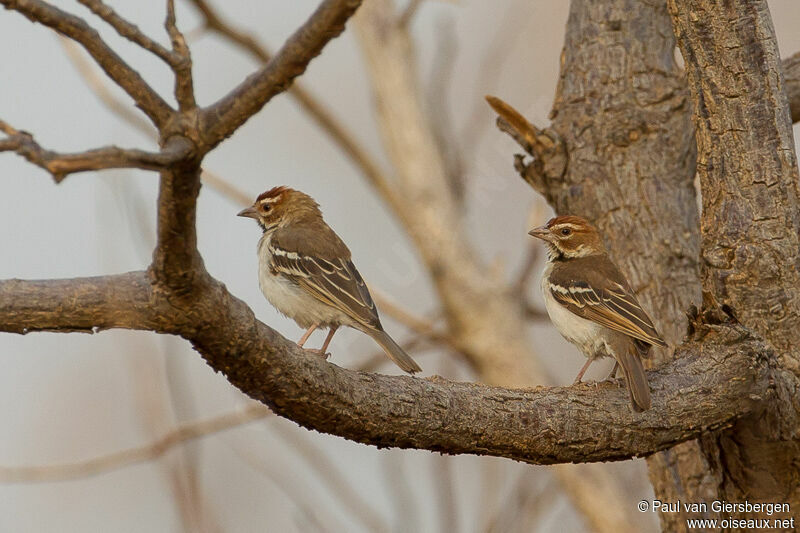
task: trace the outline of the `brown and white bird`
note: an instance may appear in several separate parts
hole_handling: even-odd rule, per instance
[[[352,261],[350,250],[324,220],[318,205],[309,195],[280,185],[258,196],[253,205],[239,212],[238,216],[253,218],[264,231],[258,245],[260,288],[267,299],[277,310],[307,330],[297,343],[301,348],[316,328],[330,328],[321,350],[309,350],[324,355],[337,327],[344,325],[357,329],[371,336],[382,348],[393,362],[406,372],[413,373],[421,370],[414,360],[383,330],[376,307],[364,282]]]
[[[576,377],[575,383],[579,383],[594,358],[612,356],[617,361],[610,377],[615,375],[618,366],[622,367],[634,410],[641,411],[648,409],[651,403],[649,387],[641,360],[653,345],[666,346],[664,341],[639,303],[624,275],[610,259],[599,234],[585,219],[574,216],[559,216],[551,219],[546,225],[532,229],[528,234],[545,241],[548,247],[548,258],[541,282],[546,308],[551,320],[563,337],[579,348],[588,359]]]

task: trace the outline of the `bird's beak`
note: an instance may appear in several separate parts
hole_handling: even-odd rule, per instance
[[[539,226],[529,231],[528,234],[536,238],[542,239],[549,242],[551,234],[549,230],[546,226]]]
[[[243,217],[247,217],[255,219],[258,219],[258,214],[256,210],[253,206],[250,206],[240,211],[237,215],[238,216]]]

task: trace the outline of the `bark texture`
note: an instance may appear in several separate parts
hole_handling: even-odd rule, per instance
[[[500,123],[535,159],[527,164],[518,156],[516,166],[524,178],[548,199],[559,213],[578,213],[594,220],[604,233],[607,244],[668,339],[679,340],[683,310],[698,299],[701,279],[707,306],[715,300],[751,330],[771,342],[781,355],[779,373],[792,381],[797,368],[798,294],[799,228],[798,183],[788,99],[773,29],[765,2],[668,2],[669,7],[636,1],[574,2],[572,3],[551,130],[539,130],[490,101],[505,120]],[[739,421],[730,429],[704,434],[700,441],[679,445],[649,459],[656,496],[665,501],[782,501],[797,506],[797,404],[792,387],[778,395],[785,399]],[[689,109],[696,125],[697,171],[702,188],[703,217],[700,225],[694,207],[692,181],[695,165],[695,147]],[[674,27],[686,65],[689,91],[672,61],[674,45],[669,23]],[[684,531],[689,513],[662,514],[662,525],[666,531]],[[789,96],[796,99],[796,57],[782,63],[790,73]],[[538,137],[564,144],[557,152],[530,140]],[[727,515],[747,519],[746,513]]]
[[[195,219],[202,158],[299,76],[330,39],[340,34],[360,3],[354,0],[326,0],[266,64],[209,107],[199,108],[194,100],[190,55],[169,3],[166,26],[173,49],[162,48],[95,0],[83,2],[120,34],[166,62],[175,74],[174,110],[80,18],[38,0],[0,0],[1,4],[78,42],[159,129],[160,153],[110,147],[64,155],[41,148],[30,135],[0,121],[0,151],[15,151],[61,180],[70,172],[126,167],[160,171],[157,244],[148,270],[98,278],[0,282],[0,330],[24,334],[36,331],[89,332],[115,327],[178,335],[188,340],[209,364],[247,394],[306,427],[375,445],[501,456],[537,464],[607,461],[648,455],[656,495],[664,501],[784,501],[800,509],[798,451],[798,349],[795,339],[800,328],[800,193],[787,96],[796,86],[785,84],[766,1],[670,0],[666,5],[638,0],[572,2],[551,126],[540,130],[493,102],[507,120],[502,124],[535,159],[516,161],[519,172],[560,212],[584,215],[599,227],[611,252],[671,347],[653,354],[650,379],[654,408],[642,414],[630,413],[626,391],[609,385],[522,389],[350,372],[306,353],[254,318],[253,312],[206,272],[196,245]],[[524,387],[548,381],[524,336],[527,317],[516,288],[491,275],[462,230],[463,207],[419,98],[408,16],[399,17],[391,0],[371,0],[360,12],[358,28],[372,79],[385,148],[396,172],[391,188],[378,170],[366,170],[417,246],[440,297],[449,337],[490,385]],[[613,518],[621,508],[611,479],[588,482],[572,468],[560,466],[554,473],[596,530],[633,530],[630,520]],[[662,515],[664,530],[685,530],[683,514]],[[696,168],[702,187],[703,216],[698,219],[693,183]],[[674,65],[675,34],[687,64],[685,74]]]
[[[699,0],[678,3],[673,0],[667,2],[687,69],[698,148],[698,173],[703,193],[702,252],[703,287],[734,313],[738,320],[770,342],[780,354],[781,372],[797,375],[800,350],[796,341],[800,326],[800,200],[792,125],[775,34],[766,1],[735,1],[723,3]],[[732,429],[703,437],[703,452],[717,481],[717,497],[730,501],[756,500],[788,502],[793,509],[800,509],[800,469],[796,460],[799,451],[797,418],[798,404],[796,399],[763,416],[753,416],[740,420]],[[736,518],[757,517],[746,513],[735,513]]]

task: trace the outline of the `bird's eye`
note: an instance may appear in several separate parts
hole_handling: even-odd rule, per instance
[[[266,213],[270,211],[272,207],[271,205],[267,204],[262,204],[262,210]]]
[[[560,232],[563,236],[567,236],[571,234],[572,233],[571,229],[567,228],[563,228]]]

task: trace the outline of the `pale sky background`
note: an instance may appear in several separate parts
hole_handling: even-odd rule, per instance
[[[293,423],[273,418],[193,443],[158,460],[75,481],[0,485],[0,532],[179,531],[183,528],[170,486],[169,469],[181,458],[196,458],[207,511],[221,531],[316,531],[307,517],[308,506],[329,531],[363,531],[299,453],[281,435],[315,444],[343,474],[355,491],[397,531],[438,531],[436,478],[447,466],[453,472],[461,531],[481,531],[488,516],[512,502],[514,486],[548,492],[546,470],[498,459],[445,458],[422,451],[379,450],[296,428]],[[62,334],[0,335],[3,370],[0,374],[0,467],[76,462],[147,443],[169,431],[177,421],[198,420],[231,411],[246,399],[180,339],[145,333],[114,331],[96,335]],[[568,4],[562,0],[430,2],[422,5],[412,26],[423,80],[430,81],[436,45],[447,27],[454,31],[458,46],[447,103],[460,140],[474,134],[478,144],[469,158],[469,231],[487,260],[497,260],[510,275],[521,260],[534,194],[514,173],[510,160],[517,147],[496,129],[482,95],[493,92],[515,105],[536,123],[546,124],[555,88]],[[106,274],[141,269],[148,264],[154,239],[156,174],[134,170],[72,175],[59,187],[41,170],[12,154],[0,154],[1,278],[52,278]],[[273,185],[287,184],[317,198],[328,221],[349,245],[360,271],[368,281],[420,316],[433,308],[432,290],[405,236],[350,163],[286,95],[279,96],[206,159],[205,166],[254,196]],[[107,111],[87,88],[51,31],[5,9],[0,14],[0,117],[15,127],[32,132],[45,148],[75,152],[108,144],[152,149],[152,142]],[[251,306],[259,318],[295,341],[303,331],[271,308],[257,289],[255,246],[260,233],[253,222],[236,217],[239,206],[205,186],[198,207],[198,243],[210,273]],[[363,63],[351,29],[328,45],[302,79],[384,164]],[[257,67],[254,61],[211,35],[195,36],[191,40],[198,100],[204,105],[219,97]],[[224,1],[226,17],[258,34],[273,51],[309,16],[317,1]],[[84,16],[163,96],[171,93],[171,74],[161,63],[122,39],[73,1],[58,0],[54,4]],[[548,326],[534,328],[536,347],[563,382],[567,384],[584,360]],[[800,51],[800,2],[786,0],[770,2],[783,56]],[[120,0],[108,3],[164,44],[164,2]],[[332,345],[333,363],[352,368],[376,350],[370,339],[352,330],[338,333]],[[581,531],[585,527],[563,496],[551,498],[536,531]],[[632,492],[631,506],[650,493],[642,461],[608,466]],[[451,365],[434,353],[417,356],[427,374],[454,375]],[[179,0],[178,24],[186,33],[199,26],[196,14]],[[386,317],[387,328],[399,341],[407,336],[404,329]],[[653,530],[655,518],[643,515],[642,531]],[[607,368],[598,364],[589,377],[604,376]],[[405,485],[413,495],[398,498]],[[493,52],[499,35],[502,53]]]

